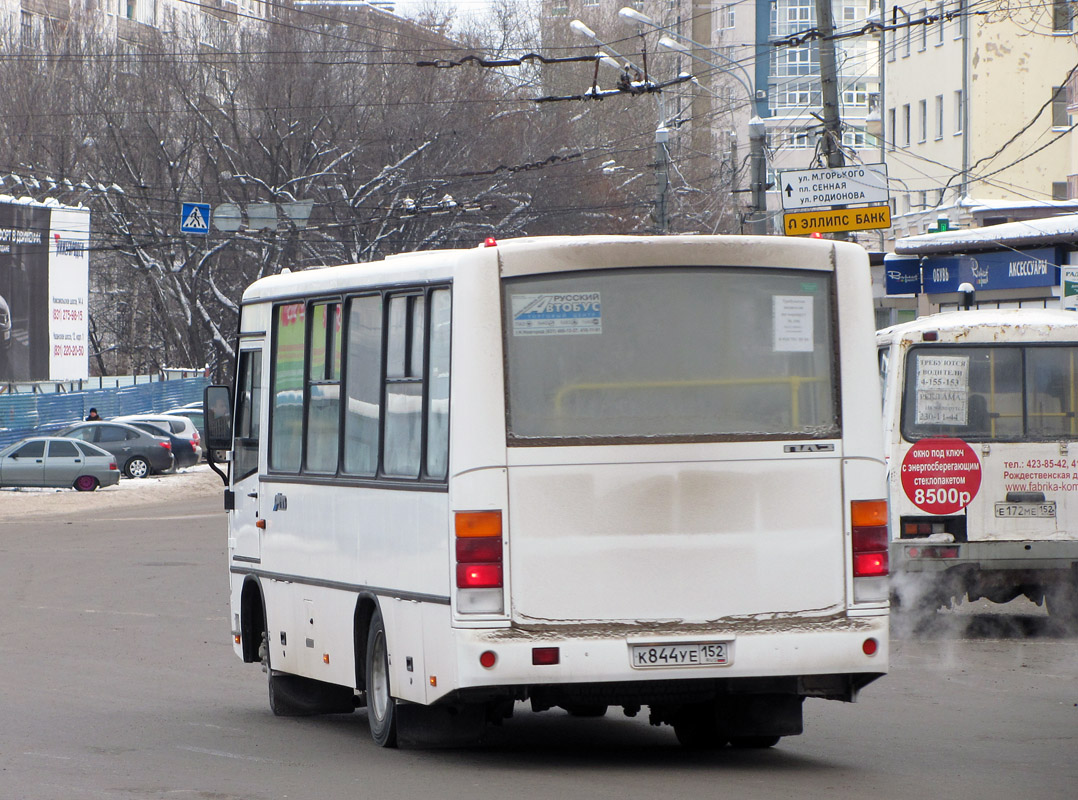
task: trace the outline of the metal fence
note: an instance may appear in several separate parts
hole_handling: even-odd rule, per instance
[[[202,399],[204,389],[211,380],[200,375],[196,377],[174,377],[164,380],[145,375],[144,382],[130,378],[95,380],[97,388],[75,388],[70,384],[49,384],[50,392],[34,387],[32,391],[0,394],[0,448],[31,435],[49,434],[85,419],[91,408],[95,408],[103,419],[132,414],[161,412]],[[115,380],[115,386],[102,385]]]

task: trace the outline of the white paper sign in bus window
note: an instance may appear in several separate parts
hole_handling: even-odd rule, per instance
[[[511,296],[512,327],[513,336],[534,335],[591,334],[601,334],[602,328],[600,292],[568,292],[557,293],[515,294]]]
[[[812,352],[814,348],[813,319],[813,296],[791,296],[775,295],[773,299],[773,351],[778,352]]]
[[[941,356],[918,354],[916,369],[916,424],[964,426],[968,424],[969,392],[969,356]]]

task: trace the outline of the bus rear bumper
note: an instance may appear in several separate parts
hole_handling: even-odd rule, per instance
[[[577,636],[557,631],[556,626],[530,631],[513,628],[498,631],[457,629],[458,690],[516,689],[518,696],[557,696],[560,689],[608,697],[611,705],[652,704],[676,692],[679,686],[715,691],[717,686],[727,683],[756,691],[825,697],[852,701],[861,687],[887,672],[889,654],[887,613],[873,616],[831,618],[814,624],[803,621],[786,629],[756,631],[735,627],[675,636],[644,632],[605,636]],[[715,645],[722,645],[724,663],[674,664],[670,660],[717,657]]]
[[[1078,540],[1064,541],[991,541],[942,543],[913,539],[903,539],[891,543],[891,564],[893,573],[942,573],[960,567],[987,570],[1047,570],[1068,569],[1078,563]]]

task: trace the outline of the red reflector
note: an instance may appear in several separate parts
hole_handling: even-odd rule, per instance
[[[171,450],[171,444],[168,440],[164,442],[159,443],[163,448]]]
[[[853,577],[875,577],[888,575],[889,569],[889,553],[885,552],[855,553],[853,557]]]
[[[118,470],[118,466],[115,462],[111,462],[113,463],[110,463],[109,468],[111,470]]]
[[[502,539],[498,538],[473,538],[469,539],[461,538],[456,539],[456,558],[458,562],[502,562]]]
[[[532,661],[533,665],[555,665],[560,663],[560,647],[537,647],[532,649]]]
[[[938,341],[938,331],[925,331],[922,336],[923,341]]]
[[[879,648],[879,644],[877,640],[873,638],[868,638],[863,643],[862,648],[865,655],[871,656],[876,654]]]
[[[483,588],[500,588],[502,584],[502,564],[470,563],[457,565],[457,586],[462,589]]]
[[[497,240],[493,237],[487,237],[484,241],[483,247],[493,247],[497,246]]]
[[[915,547],[907,549],[908,558],[943,559],[959,558],[959,548],[954,546],[928,546],[919,548]]]
[[[492,651],[484,651],[480,656],[479,660],[481,665],[485,668],[489,669],[494,666],[497,660],[496,654]]]

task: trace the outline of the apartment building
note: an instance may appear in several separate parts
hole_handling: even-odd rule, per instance
[[[732,187],[745,218],[749,211],[750,120],[760,118],[766,127],[767,184],[773,185],[766,198],[768,232],[781,232],[782,206],[777,187],[778,171],[820,166],[818,146],[822,130],[819,46],[815,38],[792,44],[790,40],[816,27],[815,0],[598,0],[543,0],[544,47],[565,45],[571,19],[584,21],[602,40],[638,50],[628,37],[651,30],[651,65],[661,77],[691,71],[697,82],[669,92],[668,108],[674,108],[670,147],[697,159],[707,153],[722,166],[720,174],[733,176]],[[851,163],[878,163],[881,159],[880,144],[872,129],[878,130],[880,91],[880,41],[878,32],[840,40],[837,55],[844,148]],[[880,14],[878,0],[837,0],[833,10],[836,32],[857,32]],[[663,31],[618,17],[618,9],[626,5],[646,13]],[[660,34],[681,47],[658,45]]]
[[[1076,61],[1074,3],[1052,0],[988,14],[964,0],[940,0],[907,7],[890,4],[883,10],[886,21],[897,28],[887,32],[884,61],[886,80],[884,127],[894,210],[893,240],[939,229],[969,228],[1055,215],[1078,209],[1078,144],[1071,130],[1070,90]]]
[[[819,44],[817,38],[801,37],[818,26],[815,0],[772,0],[770,14],[770,67],[768,77],[768,92],[771,114],[766,120],[771,172],[822,166],[818,150],[823,129]],[[834,30],[838,37],[835,42],[843,150],[848,164],[881,163],[882,153],[878,136],[881,86],[879,33],[868,23],[880,20],[879,0],[838,0],[832,4]],[[769,193],[768,209],[773,218],[781,219],[781,201],[777,189]],[[868,242],[877,243],[879,237],[874,234],[858,234]]]

